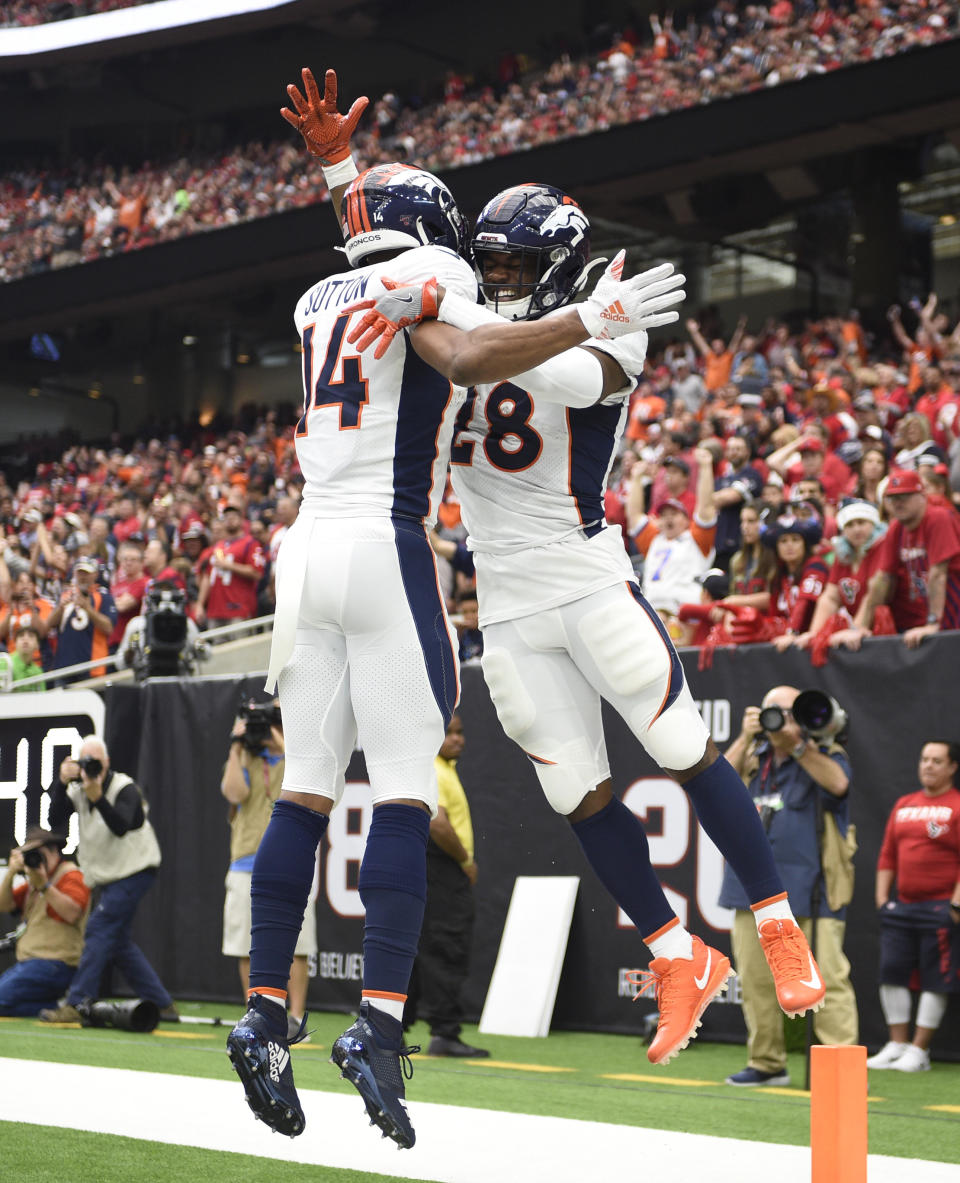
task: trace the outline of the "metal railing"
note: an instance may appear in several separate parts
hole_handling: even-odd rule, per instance
[[[15,684],[17,692],[46,684],[49,688],[52,683],[58,684],[69,678],[71,688],[77,688],[77,681],[87,680],[82,675],[90,675],[89,679],[128,680],[133,679],[133,670],[120,666],[121,656],[119,652],[87,662],[47,671],[29,678],[18,680]],[[272,628],[274,617],[270,615],[235,622],[201,632],[197,639],[207,644],[226,641],[247,639],[264,633]],[[106,674],[93,674],[92,671],[105,668],[111,671]],[[60,684],[51,688],[63,688]],[[13,693],[12,687],[7,693]]]

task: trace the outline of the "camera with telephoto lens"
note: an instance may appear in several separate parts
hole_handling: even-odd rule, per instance
[[[33,869],[38,869],[43,863],[43,856],[41,848],[35,848],[23,852],[22,856],[25,867]]]
[[[273,702],[257,703],[252,701],[240,707],[239,715],[245,724],[245,731],[240,740],[244,747],[252,753],[259,753],[271,739],[271,727],[283,728],[280,707]]]
[[[101,760],[92,756],[83,756],[78,759],[77,762],[82,772],[90,779],[94,779],[102,773],[103,769],[103,765]]]
[[[805,735],[817,741],[831,741],[845,732],[848,722],[848,715],[835,699],[818,690],[807,690],[799,693],[789,713],[777,706],[766,707],[760,711],[759,720],[761,728],[768,733],[778,732],[786,725],[787,713],[791,714]]]

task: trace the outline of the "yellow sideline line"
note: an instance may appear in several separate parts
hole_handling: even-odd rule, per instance
[[[156,1029],[151,1033],[155,1036],[162,1038],[188,1040],[208,1039],[213,1037],[206,1033],[200,1033],[177,1031],[169,1031]]]
[[[955,1113],[960,1114],[960,1105],[936,1105],[924,1106],[923,1108],[929,1110],[950,1113]]]
[[[674,1085],[692,1087],[709,1087],[715,1085],[719,1082],[705,1080],[674,1078],[666,1077],[659,1075],[645,1075],[626,1073],[601,1074],[601,1079],[606,1079],[623,1081]]]
[[[505,1069],[512,1069],[520,1071],[548,1073],[565,1073],[579,1071],[571,1067],[561,1067],[485,1059],[471,1059],[465,1056],[460,1062],[472,1063],[481,1066]],[[431,1060],[449,1060],[449,1057],[427,1056]]]

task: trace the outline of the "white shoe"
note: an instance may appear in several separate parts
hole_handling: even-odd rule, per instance
[[[867,1059],[866,1066],[870,1069],[885,1069],[893,1067],[895,1063],[906,1051],[912,1045],[895,1041],[888,1041],[878,1053]]]
[[[914,1045],[909,1045],[905,1051],[889,1066],[893,1069],[906,1072],[930,1071],[930,1063],[929,1052]]]

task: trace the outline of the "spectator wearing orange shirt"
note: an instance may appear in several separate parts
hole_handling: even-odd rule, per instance
[[[0,1015],[23,1017],[36,1016],[43,1008],[55,1006],[70,985],[82,952],[84,930],[90,906],[90,890],[75,863],[64,858],[65,836],[29,825],[24,843],[10,852],[9,864],[0,882],[0,911],[19,913],[26,925],[16,945],[16,964],[0,975]],[[14,887],[14,879],[22,875],[26,881]]]
[[[650,426],[661,421],[666,413],[667,405],[665,399],[655,392],[653,387],[648,383],[642,383],[635,392],[630,402],[629,416],[625,434],[628,440],[646,442],[650,435]]]
[[[0,640],[6,640],[8,650],[13,653],[17,632],[26,625],[34,629],[43,644],[46,640],[51,627],[51,617],[55,606],[48,600],[37,595],[33,578],[26,572],[22,572],[14,582],[10,597],[9,603],[0,608]],[[34,661],[40,661],[40,653],[34,654]]]
[[[121,236],[127,241],[134,237],[142,224],[147,190],[143,187],[138,188],[137,183],[133,178],[124,177],[119,185],[110,180],[105,181],[104,186],[116,208],[116,221],[118,228],[125,233]]]
[[[888,309],[887,316],[893,335],[902,349],[909,368],[906,390],[911,396],[920,388],[923,378],[923,371],[935,361],[937,352],[929,331],[921,324],[916,331],[916,338],[911,338],[903,327],[900,306],[893,305]]]
[[[686,328],[703,361],[704,373],[704,383],[708,393],[715,393],[730,381],[734,357],[739,349],[746,323],[746,317],[741,317],[728,345],[720,338],[714,338],[709,345],[701,333],[699,323],[693,318],[686,320]]]

